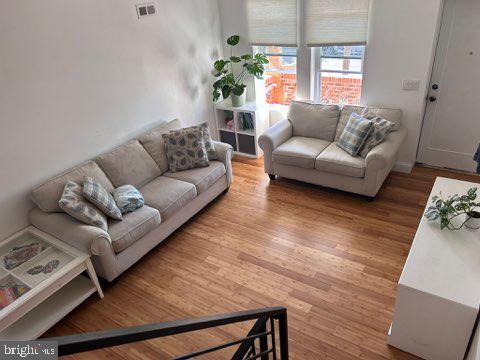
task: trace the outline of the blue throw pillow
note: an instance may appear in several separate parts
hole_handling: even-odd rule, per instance
[[[134,186],[130,185],[123,185],[114,190],[113,195],[114,199],[122,214],[129,213],[127,212],[132,212],[144,205],[144,199],[142,195]]]

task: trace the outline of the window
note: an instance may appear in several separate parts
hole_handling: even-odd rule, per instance
[[[313,48],[315,61],[314,62],[314,71],[315,101],[330,104],[344,104],[355,105],[360,103],[361,91],[363,76],[363,62],[365,46],[326,46],[324,47]]]
[[[264,78],[264,89],[267,103],[272,104],[276,104],[289,105],[296,95],[297,81],[296,73],[297,57],[297,49],[292,47],[262,46],[257,46],[253,48],[255,53],[261,52],[267,55],[269,62],[265,67]]]

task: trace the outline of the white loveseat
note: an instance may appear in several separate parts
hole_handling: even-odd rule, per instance
[[[352,106],[344,106],[315,104],[308,102],[297,101],[292,103],[287,118],[277,123],[263,134],[259,139],[259,144],[264,152],[264,165],[265,171],[272,180],[279,176],[346,191],[363,195],[372,198],[377,194],[385,179],[395,164],[397,157],[398,150],[406,135],[407,131],[401,124],[402,110],[370,107]],[[360,115],[370,112],[397,124],[397,130],[390,133],[384,141],[372,149],[365,158],[359,156],[353,157],[337,146],[337,142],[353,112]]]

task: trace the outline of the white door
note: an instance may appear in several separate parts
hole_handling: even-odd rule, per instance
[[[445,0],[445,5],[430,87],[417,160],[422,163],[432,165],[473,172],[476,168],[473,157],[480,142],[480,0]]]

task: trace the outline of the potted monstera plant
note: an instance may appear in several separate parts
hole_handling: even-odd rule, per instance
[[[221,95],[225,100],[230,96],[234,107],[242,106],[246,100],[246,88],[245,81],[247,76],[253,76],[261,80],[264,72],[264,65],[269,62],[266,56],[262,53],[258,53],[254,55],[248,54],[237,56],[233,54],[233,48],[240,42],[240,35],[233,35],[226,40],[230,48],[230,57],[227,59],[219,59],[214,62],[214,72],[216,80],[213,84],[213,99],[216,103]]]

